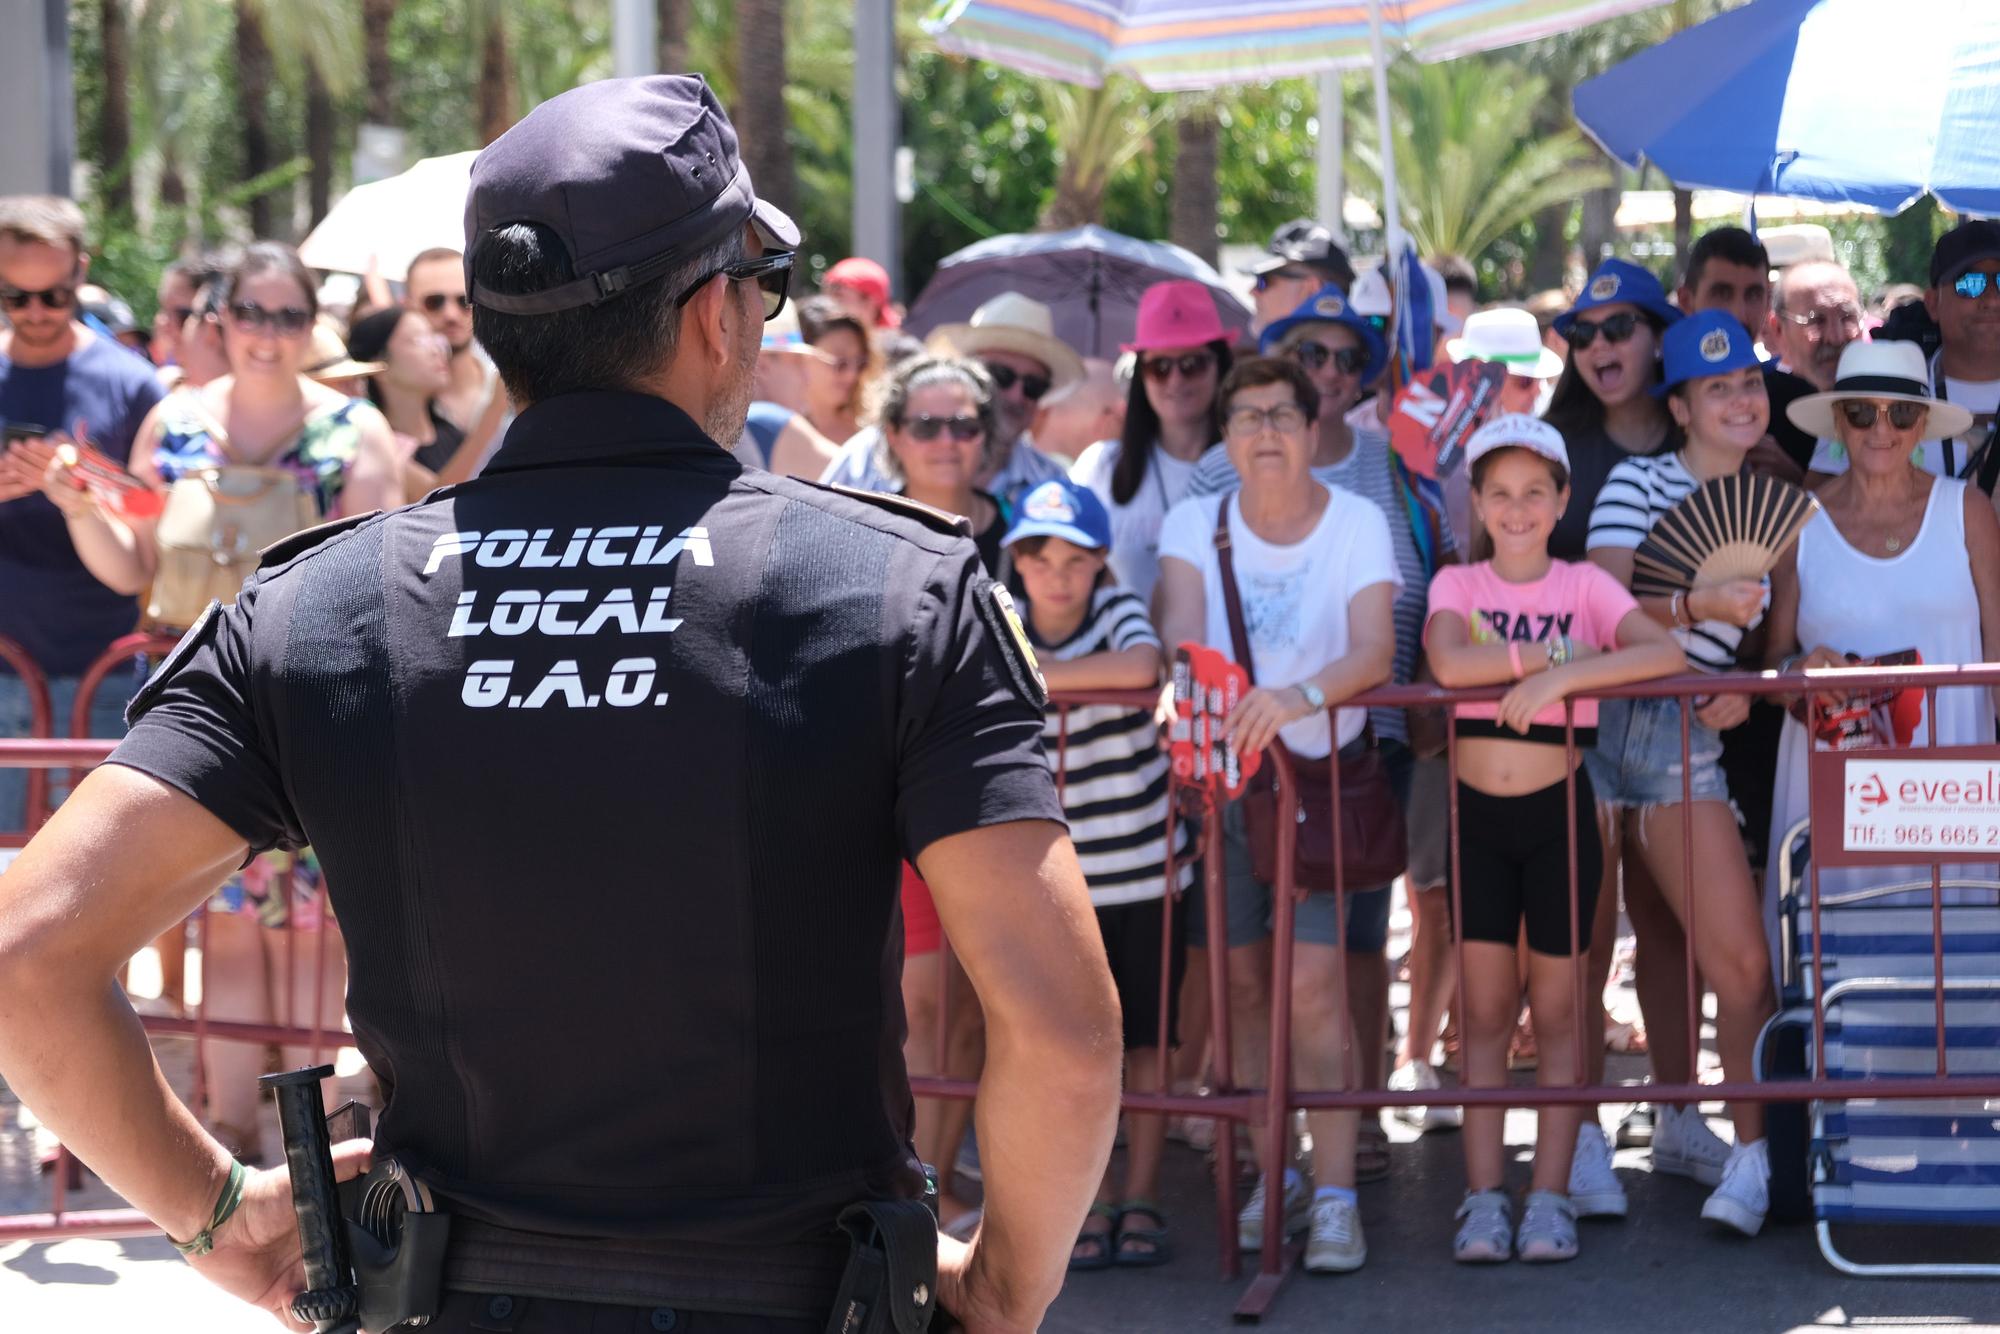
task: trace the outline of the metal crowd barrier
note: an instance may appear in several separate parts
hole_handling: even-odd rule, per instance
[[[48,771],[63,768],[71,785],[111,753],[116,741],[88,738],[91,707],[102,684],[122,665],[169,651],[174,639],[136,633],[117,641],[83,673],[69,721],[70,737],[52,738],[53,716],[45,679],[30,657],[11,642],[0,638],[0,655],[29,685],[35,730],[29,738],[0,739],[0,767],[30,770],[26,830],[0,834],[0,848],[20,848],[48,816]],[[207,1043],[217,1041],[305,1047],[311,1051],[310,1065],[319,1063],[322,1052],[353,1044],[351,1034],[327,1025],[318,1005],[329,960],[325,931],[313,932],[313,1013],[308,1024],[246,1022],[213,1018],[209,1013],[210,980],[209,923],[205,908],[190,915],[204,966],[204,986],[193,1016],[141,1015],[141,1023],[149,1036],[184,1036],[196,1039],[193,1105],[200,1112],[208,1089]],[[154,1235],[160,1230],[140,1212],[127,1208],[74,1210],[67,1207],[69,1194],[82,1186],[82,1164],[59,1145],[51,1168],[50,1207],[47,1212],[0,1217],[0,1244],[79,1238],[120,1238]],[[272,995],[283,994],[288,1014],[301,952],[295,913],[287,920],[283,988],[272,987]],[[328,920],[322,889],[321,921]]]
[[[1125,1094],[1125,1110],[1182,1115],[1216,1122],[1215,1177],[1223,1278],[1240,1277],[1235,1228],[1236,1130],[1258,1122],[1266,1132],[1262,1173],[1278,1180],[1290,1151],[1289,1119],[1295,1110],[1440,1104],[1532,1107],[1626,1101],[1640,1088],[1649,1102],[1803,1102],[1823,1099],[2000,1097],[2000,1074],[1952,1074],[1945,1056],[1943,969],[1936,986],[1937,1069],[1924,1076],[1790,1079],[1774,1083],[1590,1084],[1581,1077],[1569,1087],[1514,1086],[1405,1093],[1353,1087],[1353,1060],[1346,1088],[1300,1089],[1290,1074],[1293,826],[1281,820],[1270,1003],[1270,1074],[1265,1089],[1232,1088],[1227,948],[1208,950],[1214,1093],[1174,1095],[1167,1075],[1171,1052],[1165,1040],[1171,970],[1163,968],[1158,1093]],[[1932,718],[1938,688],[2000,685],[2000,665],[1959,668],[1835,669],[1783,676],[1772,673],[1688,675],[1588,693],[1595,698],[1676,698],[1681,700],[1682,797],[1684,807],[1693,793],[1689,761],[1691,701],[1719,694],[1773,695],[1899,687],[1922,688]],[[64,1173],[57,1172],[51,1213],[0,1219],[0,1242],[63,1237],[144,1235],[157,1230],[134,1210],[64,1211]],[[319,1026],[295,1027],[216,1021],[199,1011],[194,1019],[145,1018],[146,1031],[237,1041],[323,1046],[346,1044],[349,1035]],[[1238,1320],[1257,1320],[1268,1310],[1301,1253],[1283,1234],[1283,1191],[1269,1190],[1260,1265],[1237,1307]],[[0,739],[0,767],[88,767],[109,754],[108,741]],[[1193,790],[1205,837],[1185,854],[1200,859],[1202,903],[1216,921],[1223,915],[1224,894],[1215,805],[1205,792]],[[1380,688],[1346,702],[1346,706],[1441,706],[1502,697],[1505,687],[1453,690],[1412,686]],[[1067,749],[1067,711],[1086,704],[1110,704],[1153,710],[1156,691],[1064,693],[1053,702],[1063,717],[1057,760]],[[1701,995],[1691,948],[1686,959],[1690,1067],[1700,1068]],[[918,1097],[973,1098],[978,1082],[919,1076],[910,1082]],[[1447,743],[1452,838],[1451,891],[1458,913],[1457,745]],[[1932,867],[1933,956],[1943,959],[1942,876]],[[949,1030],[950,995],[942,989],[949,942],[940,950],[939,1068]],[[1282,751],[1266,756],[1275,767],[1281,809],[1291,801],[1292,774]],[[1581,937],[1574,826],[1570,855],[1572,939]],[[1582,1031],[1597,1013],[1594,1004],[1576,1005],[1578,1052],[1603,1036]],[[1813,1049],[1824,1056],[1824,999],[1814,996]],[[1169,896],[1163,920],[1162,957],[1171,949],[1172,912],[1188,910]],[[1566,748],[1575,759],[1574,698],[1566,703]],[[1692,865],[1692,822],[1682,821],[1682,865]],[[1578,1000],[1584,1002],[1586,952],[1579,950],[1575,967]],[[1349,1029],[1343,975],[1336,987],[1342,1031]],[[1816,961],[1820,950],[1818,912],[1814,909],[1810,951]],[[1696,903],[1687,895],[1686,936],[1694,938]],[[1339,829],[1339,784],[1332,791],[1334,829]],[[1465,1010],[1461,967],[1457,1006]],[[1167,881],[1175,881],[1170,841]]]

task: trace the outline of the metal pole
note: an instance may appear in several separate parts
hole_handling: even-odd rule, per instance
[[[1403,237],[1399,214],[1396,168],[1387,81],[1387,64],[1382,35],[1382,0],[1369,0],[1372,70],[1378,137],[1380,142],[1385,256],[1392,268],[1401,253]]]
[[[903,281],[900,259],[900,206],[896,192],[896,161],[900,137],[899,105],[894,79],[896,60],[893,0],[856,0],[854,37],[852,253],[876,260],[889,272],[894,294],[899,296]]]
[[[1347,240],[1344,224],[1344,200],[1346,191],[1344,173],[1344,103],[1342,74],[1336,70],[1327,70],[1318,75],[1317,216],[1344,246]]]
[[[0,120],[9,132],[0,138],[0,192],[70,195],[75,140],[67,0],[16,0],[8,41],[0,46]]]
[[[617,77],[635,77],[659,73],[656,0],[613,0],[612,8],[614,72]]]

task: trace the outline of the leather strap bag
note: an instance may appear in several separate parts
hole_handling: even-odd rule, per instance
[[[182,476],[172,484],[156,527],[157,568],[148,601],[147,620],[157,628],[183,630],[192,625],[213,599],[232,605],[245,580],[258,568],[260,550],[321,521],[317,500],[295,473],[282,468],[225,463]],[[226,457],[230,443],[222,426],[203,411],[202,426]],[[311,416],[310,409],[298,424],[301,430]]]
[[[1407,835],[1404,814],[1392,791],[1385,764],[1366,733],[1358,746],[1322,759],[1301,758],[1283,746],[1293,774],[1293,810],[1282,813],[1296,825],[1294,886],[1311,893],[1367,890],[1387,885],[1407,868]],[[1264,766],[1250,782],[1243,800],[1254,877],[1266,884],[1275,884],[1280,811],[1275,766]],[[1228,526],[1229,497],[1223,497],[1214,538],[1234,653],[1254,684],[1258,680],[1233,567]],[[1333,802],[1336,774],[1339,788],[1339,814],[1336,828]]]

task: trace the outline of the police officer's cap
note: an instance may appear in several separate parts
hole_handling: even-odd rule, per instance
[[[468,289],[475,304],[512,315],[543,314],[594,304],[655,277],[751,220],[768,250],[796,249],[800,233],[790,218],[769,202],[757,199],[748,172],[739,160],[737,134],[707,83],[699,75],[663,75],[592,82],[545,101],[478,155],[473,165],[466,209]],[[528,294],[497,293],[471,281],[472,256],[493,229],[519,223],[540,223],[562,238],[578,278],[559,286]]]

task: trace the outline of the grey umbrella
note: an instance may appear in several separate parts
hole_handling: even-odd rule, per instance
[[[1093,224],[1060,232],[1002,235],[979,242],[944,259],[909,311],[904,327],[920,337],[943,325],[965,322],[987,300],[1012,290],[1050,306],[1056,335],[1081,354],[1114,360],[1133,335],[1140,296],[1152,283],[1185,278],[1203,283],[1213,292],[1222,324],[1234,334],[1247,327],[1252,313],[1212,267],[1190,251],[1168,243],[1142,241]]]

